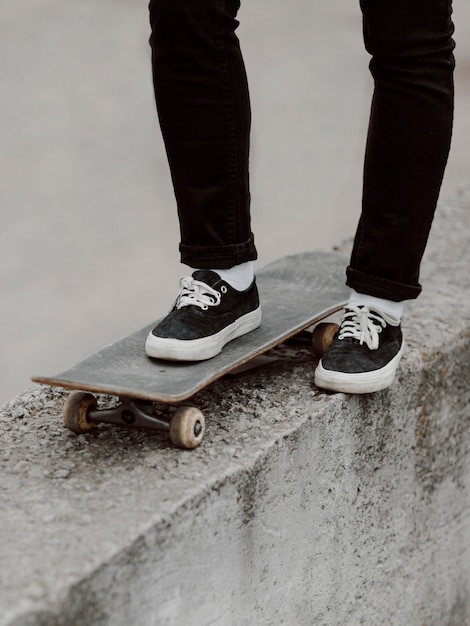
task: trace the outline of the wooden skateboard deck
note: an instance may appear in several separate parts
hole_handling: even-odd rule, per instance
[[[125,423],[141,427],[152,427],[131,414],[140,412],[145,403],[157,402],[176,403],[186,400],[209,384],[342,308],[347,300],[348,291],[344,284],[346,258],[338,253],[315,252],[292,255],[273,262],[256,273],[262,309],[262,322],[259,328],[227,344],[219,355],[209,360],[197,362],[175,362],[152,359],[146,356],[144,349],[146,336],[156,322],[100,350],[56,376],[35,376],[32,380],[39,383],[88,392],[113,395],[132,400],[132,406],[124,406],[128,419]],[[71,424],[70,411],[82,411],[82,426],[88,424],[84,410],[92,421],[108,421],[119,424],[115,417],[100,416],[88,394],[83,394],[63,412],[66,425],[77,432],[83,432],[77,424]],[[149,410],[144,408],[143,421],[147,421]],[[89,403],[82,404],[85,396]]]

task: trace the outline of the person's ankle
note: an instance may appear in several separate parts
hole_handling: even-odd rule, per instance
[[[211,268],[214,272],[218,274],[220,278],[229,284],[234,289],[238,291],[244,291],[252,285],[254,278],[253,262],[251,260],[228,269],[221,269]]]
[[[399,324],[401,320],[404,310],[404,301],[394,301],[380,298],[357,292],[352,288],[348,303],[348,306],[365,306],[378,312],[383,313],[392,318]]]

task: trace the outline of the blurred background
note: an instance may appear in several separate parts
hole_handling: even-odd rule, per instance
[[[0,101],[0,406],[30,385],[30,375],[54,374],[103,346],[160,317],[169,309],[186,268],[179,263],[176,211],[167,163],[155,113],[150,66],[147,0],[3,0],[0,7],[0,71],[2,94]],[[360,209],[362,161],[372,86],[363,45],[358,1],[340,0],[318,3],[307,0],[245,0],[240,11],[240,36],[250,83],[253,114],[251,169],[253,224],[259,255],[258,267],[283,255],[309,249],[328,249],[353,234]],[[457,28],[457,98],[454,142],[441,199],[452,196],[469,177],[470,109],[470,7],[465,0],[456,0],[454,15]]]

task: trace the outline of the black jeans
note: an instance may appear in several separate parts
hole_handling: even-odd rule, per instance
[[[363,17],[365,46],[372,56],[370,67],[375,82],[364,168],[363,205],[347,276],[347,284],[360,292],[395,300],[414,298],[420,293],[419,268],[433,218],[450,146],[453,114],[453,32],[451,0],[360,0]],[[244,65],[236,32],[239,0],[150,0],[152,63],[156,102],[176,195],[181,233],[181,262],[194,267],[222,269],[257,258],[250,223],[249,161],[250,101]]]

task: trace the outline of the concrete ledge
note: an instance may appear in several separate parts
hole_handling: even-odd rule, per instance
[[[197,396],[197,402],[210,418],[205,443],[193,453],[172,449],[164,436],[102,427],[93,434],[76,437],[62,428],[60,415],[65,393],[47,388],[32,388],[3,408],[0,415],[1,469],[0,626],[48,626],[123,625],[155,626],[284,624],[462,626],[470,622],[470,187],[440,208],[422,271],[425,290],[419,300],[408,307],[404,326],[408,347],[393,388],[366,398],[321,393],[313,385],[313,367],[308,350],[280,349],[281,362],[235,379],[222,380]]]

